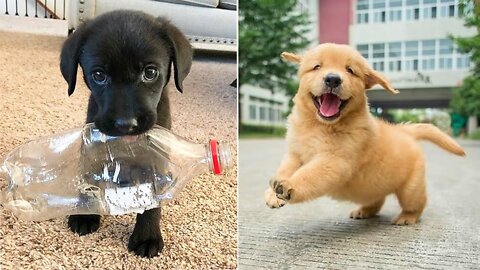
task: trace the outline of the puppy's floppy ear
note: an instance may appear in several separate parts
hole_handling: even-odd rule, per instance
[[[399,91],[393,88],[390,83],[384,76],[377,72],[372,69],[370,69],[367,73],[365,79],[366,89],[370,89],[372,87],[377,84],[381,85],[383,88],[393,94],[397,94],[400,92]]]
[[[172,47],[172,54],[174,69],[174,74],[175,84],[178,91],[182,93],[183,91],[183,82],[186,77],[189,73],[191,68],[193,55],[193,50],[189,42],[183,33],[177,28],[168,22],[161,19],[162,26],[167,35]]]
[[[301,56],[291,53],[287,52],[283,52],[281,55],[282,59],[283,59],[290,62],[298,64],[301,62],[302,58]]]
[[[64,43],[62,49],[60,59],[60,66],[61,72],[64,78],[68,84],[68,94],[69,96],[74,92],[76,83],[77,73],[81,51],[84,41],[87,35],[89,23],[87,22],[80,26],[77,30],[72,33]]]

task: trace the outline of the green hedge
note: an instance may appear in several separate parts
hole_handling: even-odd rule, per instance
[[[286,128],[284,127],[263,126],[259,125],[248,125],[242,124],[240,130],[240,134],[256,133],[261,134],[267,134],[275,136],[284,136],[286,133]]]

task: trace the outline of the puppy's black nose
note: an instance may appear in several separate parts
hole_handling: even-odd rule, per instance
[[[324,79],[325,84],[329,87],[332,88],[338,87],[342,82],[341,78],[338,74],[330,73],[329,74],[328,73]]]
[[[132,118],[130,119],[116,119],[114,124],[116,129],[121,132],[126,134],[134,130],[138,125],[138,123],[136,119]]]

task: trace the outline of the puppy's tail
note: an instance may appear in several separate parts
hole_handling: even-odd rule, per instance
[[[465,156],[465,152],[459,144],[455,142],[452,138],[439,129],[433,125],[429,124],[406,124],[402,126],[405,131],[418,140],[427,140],[432,142],[440,147],[445,150],[456,155],[461,156]]]

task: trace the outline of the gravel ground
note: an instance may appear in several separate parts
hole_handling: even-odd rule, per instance
[[[80,237],[69,231],[66,226],[66,218],[37,222],[25,222],[0,208],[0,269],[155,269],[174,268],[189,269],[236,268],[237,221],[236,208],[237,203],[236,164],[235,159],[233,168],[224,176],[203,175],[192,180],[178,197],[164,207],[161,227],[165,241],[165,247],[161,255],[152,259],[142,259],[128,252],[126,246],[130,234],[133,230],[135,214],[103,217],[100,229],[95,233]],[[4,155],[18,145],[41,136],[82,125],[85,119],[88,91],[79,76],[76,92],[70,97],[66,93],[67,86],[59,70],[59,54],[63,38],[45,36],[0,32],[0,131],[0,156]],[[171,89],[173,128],[176,133],[196,142],[207,142],[209,138],[214,137],[221,141],[231,142],[232,146],[236,150],[236,89],[228,86],[236,76],[236,60],[203,55],[195,60],[191,73],[184,85],[184,95]],[[0,181],[0,186],[5,186],[5,182]]]
[[[263,193],[268,185],[268,180],[273,174],[287,148],[284,139],[267,139],[263,140],[240,140],[239,179],[239,269],[414,269],[480,269],[480,198],[478,194],[480,190],[480,141],[459,141],[468,155],[464,158],[449,154],[430,143],[422,143],[425,153],[428,202],[419,224],[408,226],[395,226],[390,224],[390,220],[401,211],[395,196],[389,196],[378,217],[365,220],[353,220],[348,217],[351,210],[357,208],[354,204],[322,198],[307,203],[295,205],[287,205],[279,209],[268,209],[263,199]]]

